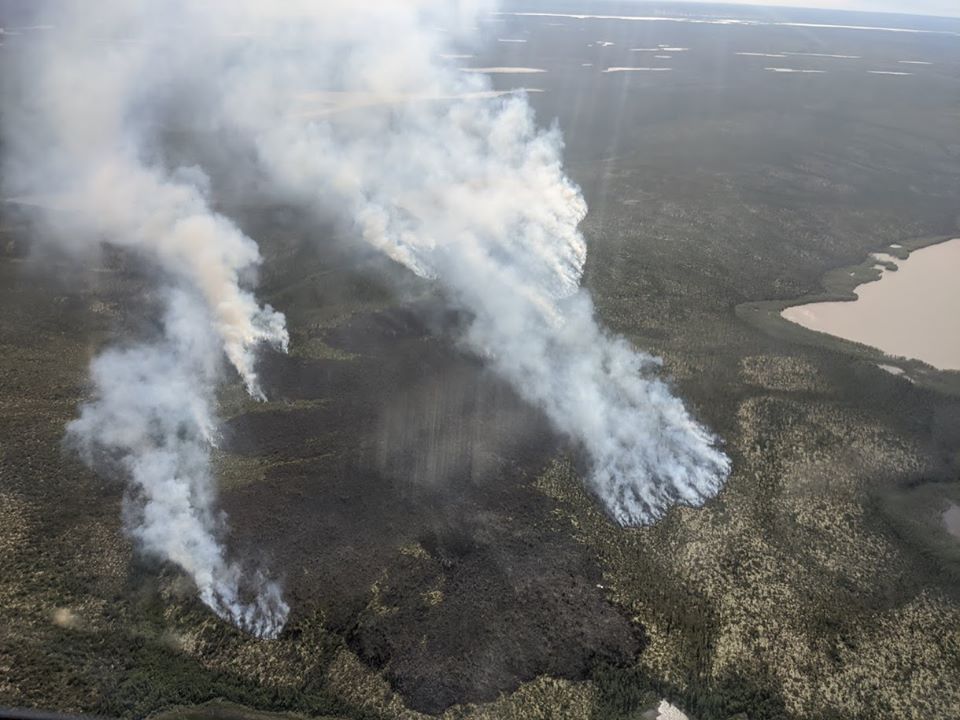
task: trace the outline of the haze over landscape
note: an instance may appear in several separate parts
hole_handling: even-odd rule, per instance
[[[0,0],[0,628],[0,706],[113,717],[206,718],[741,718],[956,717],[960,712],[960,347],[957,343],[960,142],[960,12],[940,2],[808,2],[806,8],[618,0],[156,1]]]
[[[767,0],[763,2],[718,0],[704,3],[730,6],[743,5],[755,7],[819,9],[871,13],[885,13],[951,17],[960,17],[960,7],[950,0],[777,0]]]

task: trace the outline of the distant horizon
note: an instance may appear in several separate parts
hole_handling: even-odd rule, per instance
[[[960,19],[960,9],[956,0],[917,0],[909,3],[905,0],[663,0],[663,2],[673,4],[735,5],[744,6],[810,10],[827,10],[857,12],[898,14],[924,17]],[[651,0],[636,0],[648,3]]]

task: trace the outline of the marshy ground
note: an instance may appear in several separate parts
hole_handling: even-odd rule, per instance
[[[13,205],[0,210],[0,704],[128,717],[262,718],[261,710],[344,718],[635,718],[665,696],[698,718],[952,718],[960,714],[960,544],[943,523],[943,513],[960,499],[960,406],[955,375],[910,365],[925,382],[912,383],[877,366],[883,358],[833,342],[810,342],[744,316],[751,303],[787,303],[824,291],[823,276],[896,244],[956,234],[960,173],[957,39],[949,36],[500,16],[494,36],[529,42],[485,44],[464,66],[545,68],[534,77],[495,75],[497,89],[530,83],[546,91],[529,96],[544,123],[557,117],[566,137],[568,169],[590,202],[588,285],[604,325],[665,360],[665,371],[697,415],[724,437],[735,470],[719,497],[702,508],[678,508],[653,528],[625,530],[611,522],[584,489],[582,458],[546,421],[456,343],[463,322],[432,286],[365,251],[344,230],[324,226],[302,209],[266,206],[225,193],[221,207],[257,240],[266,256],[260,296],[288,315],[292,354],[261,358],[268,403],[247,402],[238,381],[221,392],[220,505],[229,516],[231,550],[257,559],[283,580],[293,617],[278,641],[255,642],[209,615],[178,571],[137,557],[122,531],[123,482],[93,475],[63,444],[64,427],[85,397],[88,361],[111,338],[151,333],[149,278],[125,256],[108,254],[79,271],[71,260],[36,251]],[[668,73],[602,73],[605,68],[639,65],[630,48],[676,47]],[[821,75],[765,72],[770,59],[736,53],[857,55],[860,60],[790,55],[790,67],[825,70]],[[911,76],[868,75],[907,66]],[[857,24],[898,24],[902,19],[874,18]],[[608,14],[643,14],[633,4]]]

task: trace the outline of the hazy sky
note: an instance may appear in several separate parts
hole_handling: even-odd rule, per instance
[[[742,4],[833,9],[845,10],[883,12],[960,17],[960,0],[752,0],[698,0],[705,2],[715,2],[723,4]]]

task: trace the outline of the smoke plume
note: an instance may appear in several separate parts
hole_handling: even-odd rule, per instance
[[[133,6],[105,3],[94,11],[84,3],[58,5],[57,26],[66,29],[21,47],[5,79],[14,86],[18,103],[14,109],[4,108],[5,190],[28,200],[40,237],[87,258],[104,242],[125,249],[153,270],[166,309],[157,341],[104,352],[91,366],[93,397],[67,432],[91,466],[118,468],[129,478],[127,528],[146,553],[180,565],[194,579],[202,600],[220,616],[259,636],[274,637],[284,624],[288,610],[276,585],[226,559],[222,545],[223,519],[215,511],[210,455],[216,436],[214,390],[223,373],[223,356],[228,359],[253,397],[262,398],[254,361],[255,349],[264,342],[285,350],[288,336],[283,315],[259,305],[244,283],[261,260],[256,244],[226,218],[213,211],[208,203],[208,180],[199,168],[165,168],[152,145],[153,96],[165,79],[162,48],[145,35],[131,38],[130,33],[141,32],[146,15]]]
[[[134,250],[159,269],[168,302],[161,340],[103,354],[92,367],[95,396],[69,430],[91,458],[104,453],[122,464],[133,485],[130,530],[147,551],[181,565],[195,579],[203,600],[219,614],[260,635],[276,634],[288,611],[275,587],[229,563],[218,540],[221,520],[214,511],[209,451],[216,437],[213,395],[225,356],[255,397],[261,396],[253,357],[259,343],[287,346],[284,318],[256,300],[247,288],[260,257],[255,243],[210,206],[207,176],[197,167],[169,167],[154,141],[161,118],[172,116],[211,138],[228,137],[249,149],[234,171],[266,180],[272,194],[352,222],[357,237],[443,289],[448,299],[471,318],[463,342],[583,449],[591,462],[589,486],[615,519],[626,526],[654,522],[674,503],[697,505],[716,493],[731,465],[712,433],[696,421],[659,375],[659,362],[601,328],[581,280],[587,248],[578,226],[588,210],[580,191],[563,172],[560,130],[538,126],[524,94],[495,92],[481,74],[460,72],[453,64],[492,7],[481,0],[208,0],[204,2],[111,0],[86,3],[65,2],[56,33],[20,64],[30,103],[5,121],[16,193],[44,197],[59,210],[41,213],[48,234],[68,246],[108,242]],[[252,604],[239,599],[248,579],[259,591]]]
[[[562,138],[557,128],[539,129],[524,94],[496,95],[484,79],[460,72],[441,59],[457,52],[445,43],[458,29],[475,27],[480,7],[425,0],[403,3],[340,2],[297,5],[296,17],[258,14],[263,42],[240,44],[223,78],[220,116],[254,143],[262,165],[280,191],[324,209],[336,208],[355,223],[357,235],[422,277],[436,279],[452,300],[474,318],[464,339],[471,350],[481,355],[529,401],[543,409],[556,428],[582,445],[592,462],[589,485],[615,519],[626,526],[654,522],[674,503],[696,505],[715,494],[729,471],[729,461],[713,435],[694,419],[657,373],[661,363],[599,327],[588,294],[579,289],[587,244],[577,228],[588,210],[580,191],[562,172]]]
[[[277,586],[257,574],[245,576],[240,566],[227,560],[218,538],[224,519],[215,513],[210,449],[215,443],[214,390],[219,378],[221,345],[210,329],[212,321],[202,299],[193,292],[172,291],[168,297],[163,336],[159,341],[122,350],[108,350],[94,360],[91,372],[96,397],[83,407],[79,418],[69,425],[68,432],[91,465],[117,464],[130,480],[127,506],[127,520],[130,532],[146,552],[179,565],[195,580],[202,601],[222,617],[259,637],[274,637],[282,630],[288,611]],[[252,600],[243,600],[245,590]]]

